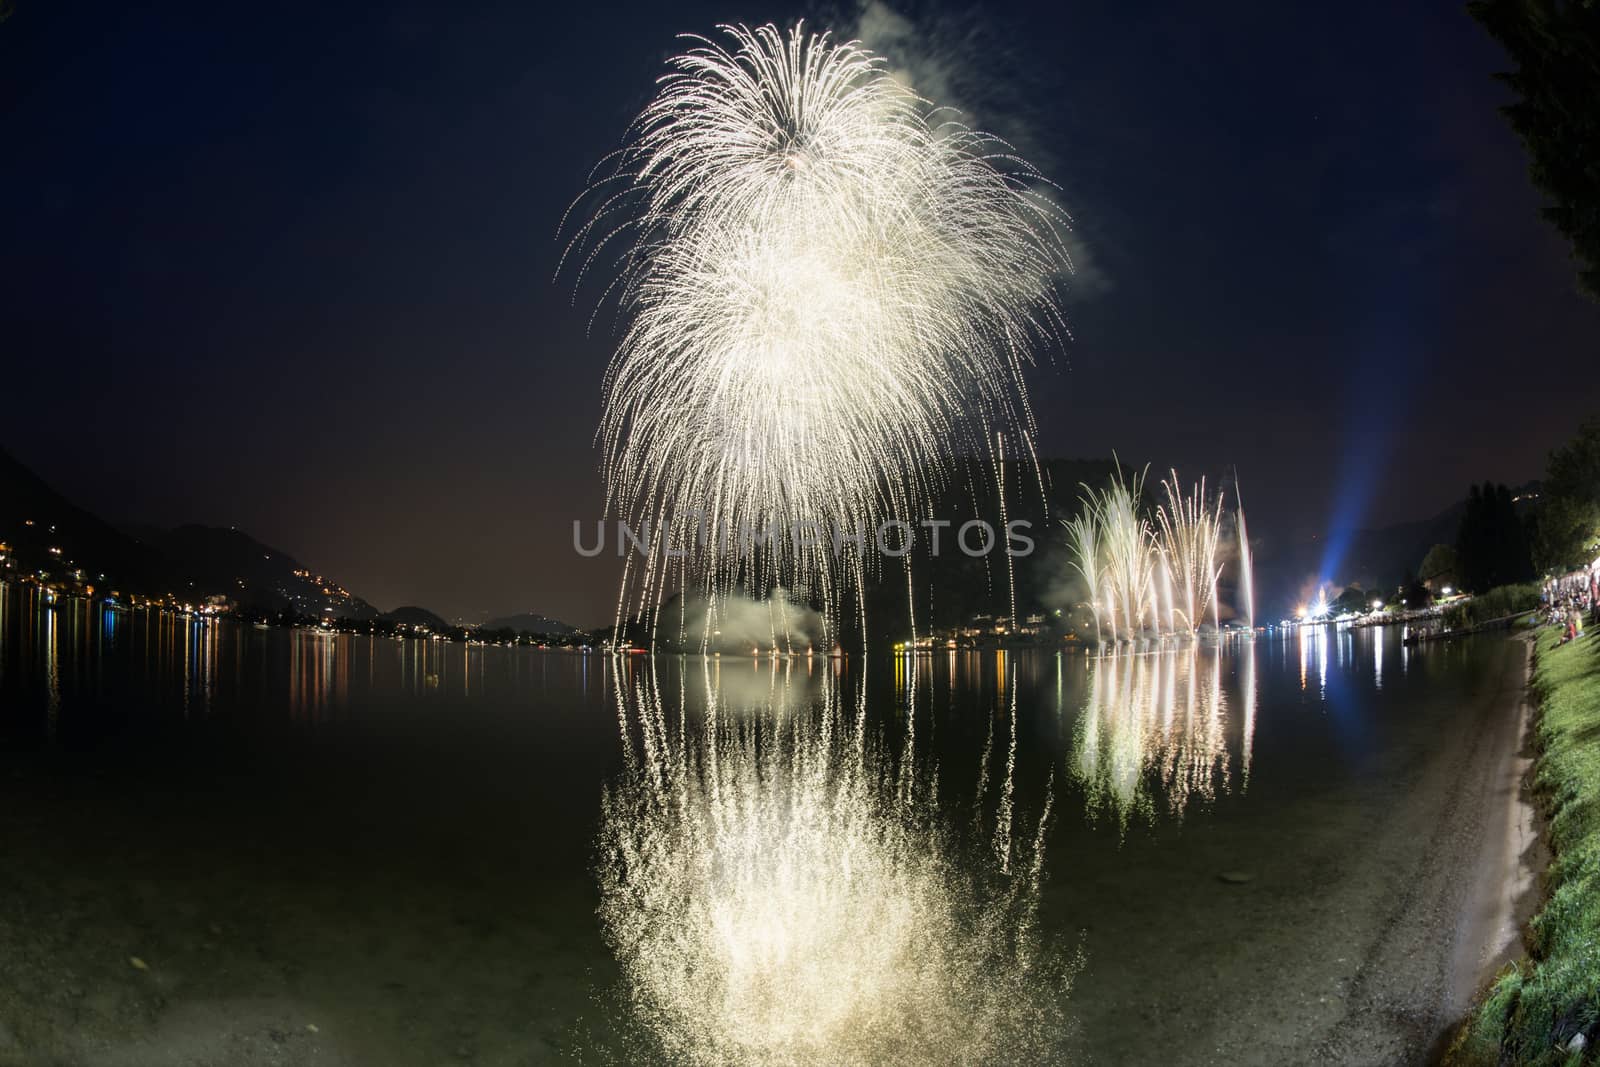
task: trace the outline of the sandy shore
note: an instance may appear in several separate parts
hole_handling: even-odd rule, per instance
[[[1517,703],[1517,751],[1503,758],[1491,786],[1494,791],[1486,821],[1483,849],[1458,929],[1454,967],[1454,981],[1447,1009],[1453,1015],[1465,1015],[1474,1001],[1506,966],[1524,955],[1523,932],[1541,902],[1540,880],[1550,857],[1542,832],[1540,812],[1532,795],[1533,745],[1533,700],[1526,686],[1531,679],[1533,642],[1525,638],[1520,640],[1525,647],[1524,688]]]
[[[1464,707],[1457,731],[1439,738],[1439,751],[1377,848],[1408,851],[1408,876],[1367,945],[1344,1014],[1317,1042],[1324,1061],[1353,1064],[1429,1062],[1438,1059],[1477,995],[1504,965],[1522,953],[1521,930],[1538,905],[1538,879],[1548,858],[1539,835],[1538,814],[1529,790],[1531,709],[1527,686],[1531,662],[1531,643],[1511,638],[1497,644],[1505,660],[1495,687]]]
[[[1316,780],[1252,784],[1249,804],[1236,815],[1226,808],[1146,838],[1133,834],[1111,857],[1091,857],[1047,886],[1047,906],[1085,922],[1086,965],[1072,996],[1087,1039],[1071,1062],[1280,1067],[1284,1064],[1426,1064],[1436,1059],[1464,1016],[1474,993],[1519,946],[1519,927],[1535,901],[1540,855],[1533,807],[1524,791],[1527,651],[1523,642],[1495,636],[1432,648],[1411,660],[1409,677],[1392,679],[1384,700],[1356,708],[1333,704],[1277,705],[1281,720],[1303,713],[1335,725],[1326,755],[1329,772]],[[1357,747],[1376,730],[1388,733],[1382,744]]]

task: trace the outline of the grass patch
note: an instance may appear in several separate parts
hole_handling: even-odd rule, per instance
[[[1554,857],[1547,878],[1547,899],[1531,924],[1530,958],[1501,976],[1466,1024],[1452,1051],[1451,1062],[1465,1064],[1569,1065],[1596,1061],[1596,1043],[1600,1036],[1600,638],[1591,637],[1557,648],[1558,634],[1547,627],[1537,637],[1533,692],[1538,705],[1535,787],[1549,817],[1549,835]],[[1566,1051],[1574,1036],[1584,1034],[1588,1050],[1580,1055]]]

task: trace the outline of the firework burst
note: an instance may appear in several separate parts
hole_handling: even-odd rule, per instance
[[[617,262],[612,285],[625,328],[607,376],[601,438],[610,507],[686,558],[654,553],[624,584],[619,616],[634,588],[638,607],[659,604],[666,581],[698,582],[715,597],[741,583],[761,591],[780,584],[832,604],[844,575],[828,537],[806,545],[775,537],[759,555],[731,549],[716,531],[792,531],[797,524],[870,531],[887,515],[912,517],[944,480],[952,455],[984,453],[996,429],[1014,435],[1030,456],[1033,425],[1020,375],[1034,348],[1065,337],[1057,287],[1070,266],[1061,237],[1068,220],[1044,192],[1042,179],[1001,141],[968,128],[891,76],[881,59],[857,44],[770,26],[728,26],[677,56],[608,172],[583,200],[594,207],[568,247],[580,274]],[[693,511],[695,537],[681,521],[668,533],[671,518]]]

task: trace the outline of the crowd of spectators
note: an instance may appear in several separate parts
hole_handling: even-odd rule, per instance
[[[1547,580],[1541,592],[1541,610],[1547,623],[1562,630],[1561,644],[1583,637],[1585,616],[1591,616],[1589,622],[1600,626],[1600,569],[1592,567],[1572,572],[1559,578]]]

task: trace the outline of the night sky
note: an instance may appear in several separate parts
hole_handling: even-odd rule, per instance
[[[593,441],[612,320],[587,333],[593,297],[554,279],[560,216],[648,98],[677,32],[798,17],[852,31],[858,12],[757,3],[505,5],[89,5],[19,0],[0,30],[0,385],[6,404],[0,443],[79,503],[117,522],[235,525],[334,577],[384,609],[412,602],[471,619],[529,609],[585,625],[610,619],[617,560],[577,558],[570,523],[599,517],[603,491]],[[1060,185],[1076,219],[1081,269],[1068,310],[1075,339],[1030,376],[1046,456],[1121,456],[1213,475],[1237,465],[1258,539],[1303,537],[1342,523],[1377,525],[1434,515],[1484,477],[1518,483],[1540,475],[1544,454],[1600,408],[1600,308],[1575,295],[1565,245],[1539,217],[1520,146],[1500,116],[1502,53],[1456,3],[1149,5],[1115,2],[902,9],[917,30],[894,61],[1016,145]]]

